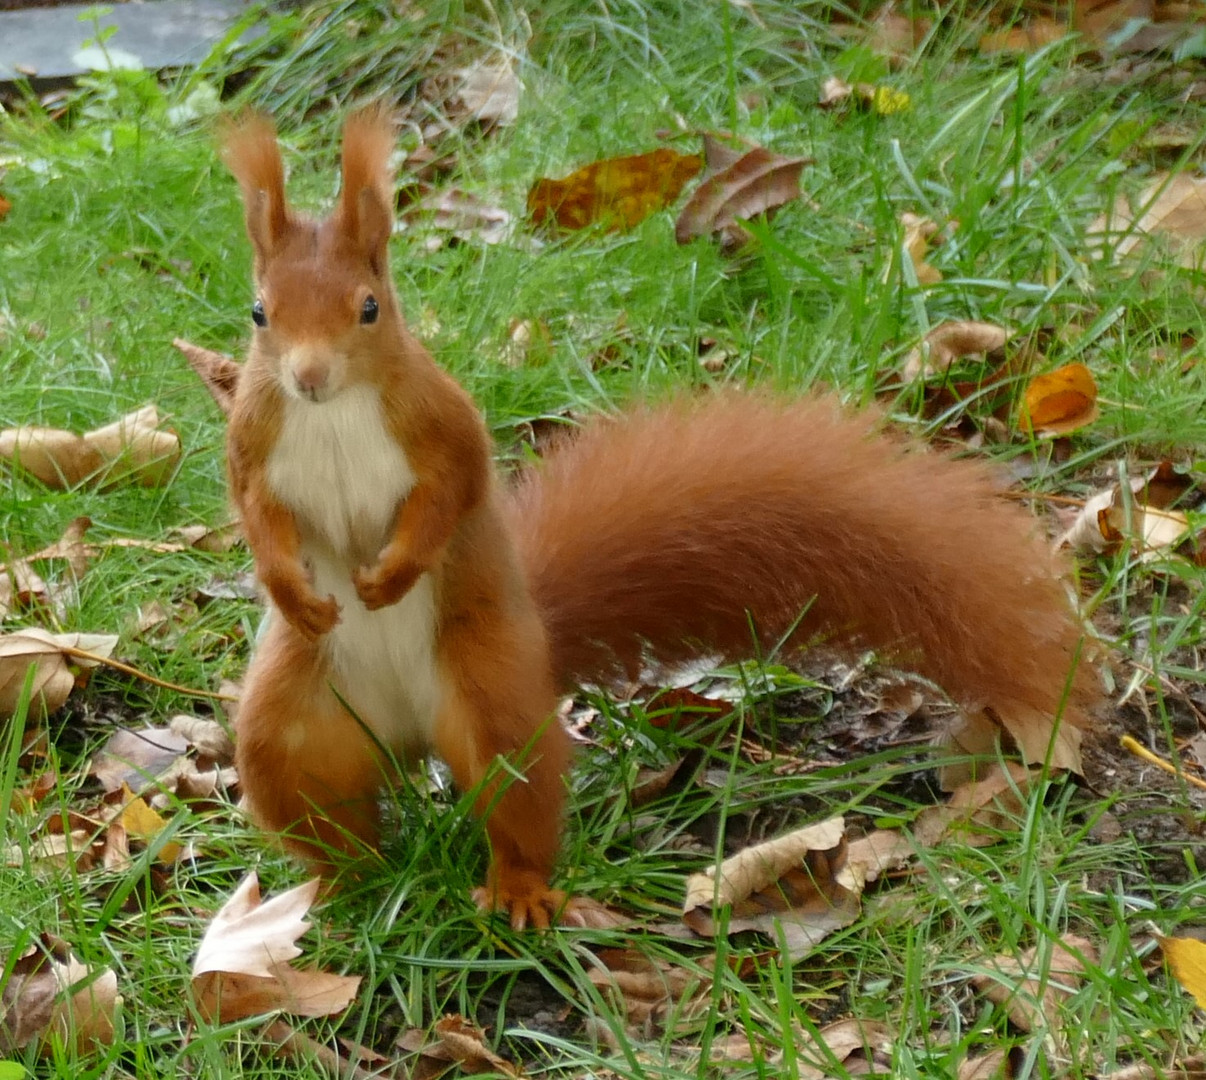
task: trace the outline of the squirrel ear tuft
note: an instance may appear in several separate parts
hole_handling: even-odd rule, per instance
[[[390,162],[396,139],[396,125],[390,110],[381,102],[354,112],[345,123],[342,158],[342,189],[335,217],[337,225],[360,249],[376,273],[383,275],[386,267],[388,242],[393,222],[393,179]]]
[[[289,224],[289,215],[284,193],[284,169],[277,142],[275,126],[269,118],[259,113],[249,112],[237,118],[224,120],[220,132],[221,156],[239,184],[244,202],[246,229],[255,250],[257,267],[261,266],[280,241]]]

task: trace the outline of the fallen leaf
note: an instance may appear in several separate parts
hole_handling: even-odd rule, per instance
[[[1125,198],[1119,197],[1111,208],[1090,225],[1086,236],[1092,242],[1109,244],[1114,239],[1113,256],[1116,261],[1138,251],[1154,237],[1159,239],[1176,258],[1181,266],[1192,269],[1201,268],[1206,237],[1206,178],[1186,173],[1158,173],[1136,201],[1142,212],[1137,218]]]
[[[461,240],[477,239],[488,245],[498,244],[505,239],[510,229],[511,215],[503,208],[491,205],[477,196],[457,188],[431,190],[429,185],[419,185],[424,190],[398,215],[401,227],[423,224]]]
[[[960,1063],[954,1080],[1012,1080],[1023,1066],[1025,1059],[1025,1050],[1020,1047],[1014,1047],[1009,1050],[994,1050],[980,1056],[966,1058]]]
[[[116,635],[82,634],[52,634],[34,627],[0,637],[0,716],[11,716],[16,708],[27,672],[32,664],[36,669],[32,687],[32,701],[40,703],[45,712],[52,713],[62,706],[78,682],[86,681],[88,672],[97,665],[97,661],[75,657],[63,652],[64,648],[73,648],[107,657],[111,655],[119,640]]]
[[[1192,995],[1200,1008],[1206,1009],[1206,942],[1194,938],[1157,936],[1157,940],[1163,954],[1167,960],[1174,976],[1184,989]]]
[[[12,207],[11,201],[0,195],[0,221],[4,220],[10,211]]]
[[[1068,36],[1071,31],[1066,23],[1041,15],[1037,15],[1025,21],[1022,25],[984,34],[979,41],[979,51],[984,54],[1009,53],[1032,54]]]
[[[1023,950],[1015,956],[999,955],[988,962],[989,971],[973,974],[971,984],[992,1001],[1005,1007],[1009,1019],[1019,1029],[1026,1032],[1043,1031],[1057,1038],[1061,1031],[1059,1008],[1080,987],[1086,963],[1097,964],[1097,950],[1086,938],[1070,935],[1051,945],[1046,965],[1039,964],[1039,949],[1034,947]]]
[[[125,803],[120,813],[118,821],[127,836],[149,844],[169,823],[140,797],[135,796],[129,788],[123,785],[122,792]],[[159,862],[168,866],[177,860],[184,849],[179,843],[170,840],[161,846],[157,856]]]
[[[179,440],[173,431],[160,429],[161,422],[155,405],[147,405],[106,426],[81,435],[58,429],[27,426],[0,431],[0,457],[13,463],[51,488],[70,488],[89,480],[109,486],[130,478],[143,486],[159,486],[172,474],[182,455]]]
[[[503,54],[494,54],[476,65],[459,69],[455,74],[460,83],[449,98],[455,113],[480,122],[487,127],[512,125],[517,117],[522,86],[514,70],[514,58]]]
[[[670,148],[664,147],[647,153],[597,161],[575,171],[562,179],[540,178],[532,185],[527,197],[527,212],[536,225],[555,225],[561,229],[573,230],[599,224],[612,231],[633,228],[651,214],[668,206],[676,200],[687,182],[697,175],[703,163],[698,155],[683,155]]]
[[[927,262],[930,244],[940,242],[944,234],[932,220],[906,211],[901,216],[901,225],[904,230],[900,248],[909,260],[919,285],[929,285],[939,283],[943,278],[941,272]],[[893,263],[885,267],[882,277],[883,282],[890,281],[893,273]]]
[[[1082,363],[1070,363],[1050,372],[1035,376],[1027,386],[1019,416],[1019,427],[1036,435],[1064,435],[1088,425],[1097,419],[1097,386],[1091,371]]]
[[[924,377],[945,372],[955,361],[969,357],[983,355],[1003,347],[1012,335],[1011,331],[994,324],[966,320],[941,323],[927,334],[920,345],[912,350],[907,356],[902,373],[905,379],[913,379],[920,375]]]
[[[192,989],[199,1011],[205,1018],[224,1023],[278,1009],[301,1016],[326,1016],[342,1011],[355,997],[360,981],[359,977],[341,976],[317,970],[299,970],[288,963],[302,954],[295,942],[310,926],[304,918],[316,896],[320,882],[316,878],[261,904],[257,875],[250,873],[214,918],[202,939],[193,967]]]
[[[675,235],[678,244],[684,244],[697,237],[721,234],[725,250],[732,250],[742,244],[747,235],[738,223],[772,211],[801,196],[800,177],[803,169],[812,159],[779,155],[762,147],[756,147],[737,156],[711,136],[705,136],[705,158],[708,168],[704,177],[680,213],[676,222]]]
[[[97,1047],[113,1043],[116,1014],[123,1001],[117,991],[117,974],[108,968],[89,970],[74,957],[65,943],[43,934],[40,947],[32,949],[12,963],[11,972],[0,995],[0,1053],[10,1054],[38,1041],[43,1054],[51,1052],[53,1035],[75,1047],[79,1054]]]
[[[88,773],[99,781],[106,792],[117,792],[127,787],[134,793],[138,793],[155,784],[159,776],[166,772],[188,748],[189,743],[187,737],[168,728],[148,726],[140,729],[119,728],[107,741],[102,751],[93,761]]]
[[[1029,797],[1030,784],[1041,773],[1015,762],[1005,763],[993,762],[979,779],[968,781],[956,787],[947,803],[924,808],[915,819],[913,833],[916,842],[923,847],[932,847],[954,833],[965,846],[977,847],[998,842],[1003,834],[1016,832],[1024,813],[1024,800]]]
[[[516,1065],[502,1058],[486,1047],[482,1030],[460,1015],[453,1014],[442,1017],[432,1029],[436,1039],[433,1043],[422,1030],[412,1029],[404,1033],[396,1042],[401,1049],[419,1054],[427,1068],[413,1070],[415,1077],[432,1077],[440,1075],[452,1065],[459,1065],[462,1070],[471,1073],[491,1072],[513,1077],[522,1076],[522,1070]]]
[[[716,932],[715,910],[729,906],[728,933],[754,929],[773,935],[781,930],[791,955],[801,957],[833,931],[854,922],[860,912],[860,874],[867,881],[867,867],[876,859],[875,874],[881,870],[876,853],[870,851],[861,871],[848,866],[843,818],[837,817],[747,849],[687,880],[682,920],[698,934],[709,936]]]
[[[636,949],[601,949],[596,955],[597,964],[587,972],[592,985],[609,993],[623,1012],[631,1028],[642,1028],[651,1023],[662,1022],[670,1012],[677,1016],[689,1016],[707,997],[712,981],[710,977],[650,956]]]

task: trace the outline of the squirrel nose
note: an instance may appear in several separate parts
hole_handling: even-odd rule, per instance
[[[298,366],[294,371],[294,382],[299,392],[304,396],[315,399],[326,387],[329,379],[329,369],[324,365],[315,363]]]

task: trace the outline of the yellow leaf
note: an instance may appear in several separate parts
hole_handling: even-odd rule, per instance
[[[129,835],[148,843],[167,826],[167,821],[141,797],[135,797],[127,785],[123,784],[121,790],[129,798],[122,810],[118,820]],[[163,845],[157,856],[159,862],[170,864],[178,858],[182,849],[180,843],[168,842]]]
[[[1199,1007],[1206,1009],[1206,942],[1191,938],[1171,938],[1158,936],[1157,940],[1177,980],[1195,999]]]
[[[649,153],[598,161],[579,169],[562,179],[539,178],[528,192],[527,205],[529,215],[536,224],[554,224],[564,229],[580,229],[599,222],[611,230],[634,227],[651,214],[673,202],[687,182],[700,171],[703,162],[698,155],[682,155],[669,148],[660,148]]]
[[[1084,364],[1071,363],[1046,374],[1037,375],[1027,387],[1019,420],[1022,428],[1037,433],[1064,435],[1089,424],[1097,418],[1097,387],[1091,372]]]

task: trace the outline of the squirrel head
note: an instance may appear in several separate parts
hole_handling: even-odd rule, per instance
[[[294,212],[286,200],[283,164],[273,122],[254,112],[227,124],[222,136],[222,157],[240,185],[244,205],[246,229],[253,248],[256,293],[251,312],[255,330],[248,363],[268,369],[286,396],[322,403],[346,388],[372,379],[373,360],[400,337],[401,314],[388,269],[388,242],[392,229],[392,176],[389,163],[395,140],[394,122],[385,107],[371,106],[352,114],[344,125],[342,159],[342,184],[338,203],[327,218],[317,221]]]

